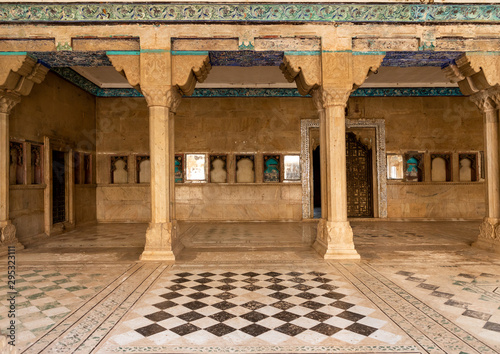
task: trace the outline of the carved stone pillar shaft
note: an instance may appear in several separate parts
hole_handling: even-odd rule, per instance
[[[494,89],[490,89],[474,94],[471,99],[483,113],[484,127],[485,161],[486,183],[485,182],[486,194],[486,215],[480,227],[480,233],[475,245],[481,248],[490,249],[500,251],[500,166],[500,144],[499,140],[500,136],[499,112],[498,99],[500,92]]]
[[[491,218],[500,219],[500,179],[499,156],[499,129],[498,110],[491,106],[483,111],[484,121],[484,137],[486,157],[486,184],[487,206],[486,217]]]
[[[322,220],[318,226],[319,230],[317,239],[313,247],[327,259],[360,259],[359,255],[354,248],[352,229],[347,219],[347,192],[346,169],[345,122],[345,107],[351,91],[344,89],[336,89],[322,88],[322,99],[324,110],[324,121],[319,123],[324,125],[324,132],[320,133],[321,149],[324,153],[322,169],[326,171],[323,196],[326,196],[326,213],[322,213]]]
[[[11,110],[16,104],[20,102],[20,95],[16,93],[8,92],[4,90],[0,90],[0,242],[5,244],[18,243],[15,233],[16,229],[11,223],[9,215],[9,194],[10,190],[9,179],[9,166],[10,152],[9,143],[10,139],[9,130],[9,114]]]
[[[174,111],[180,100],[180,96],[176,89],[169,86],[157,88],[142,88],[143,92],[147,100],[149,107],[150,158],[151,166],[151,221],[146,234],[146,242],[145,249],[141,256],[141,260],[153,260],[162,261],[175,260],[174,252],[175,242],[175,206],[173,165],[174,161],[174,136],[173,127]]]
[[[0,229],[3,225],[9,218],[9,117],[8,113],[0,112]]]

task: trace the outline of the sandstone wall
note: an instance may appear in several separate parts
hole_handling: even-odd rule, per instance
[[[181,220],[301,220],[301,203],[302,189],[300,184],[274,184],[262,183],[262,153],[300,153],[300,119],[316,119],[316,111],[311,100],[302,98],[184,98],[175,119],[175,153],[228,153],[230,176],[226,184],[194,183],[176,184],[176,217]],[[149,154],[148,110],[143,98],[97,98],[97,160],[98,166],[97,217],[100,222],[148,221],[150,207],[149,184],[136,184],[134,160],[136,154]],[[348,113],[350,118],[384,118],[386,125],[386,148],[388,153],[404,153],[408,151],[421,151],[428,155],[433,152],[445,152],[454,153],[483,150],[482,116],[466,98],[437,97],[427,98],[351,98],[350,107],[357,103],[357,111]],[[414,218],[475,219],[484,217],[484,182],[458,183],[454,172],[455,183],[408,183],[391,180],[388,185],[388,217],[396,219]],[[255,153],[258,178],[254,184],[234,184],[234,155],[239,153]],[[110,155],[129,155],[129,183],[116,185],[110,184]]]
[[[228,164],[229,172],[228,183],[217,184],[207,183],[188,183],[176,184],[176,214],[178,220],[301,220],[301,183],[285,183],[271,184],[262,182],[262,155],[266,153],[300,153],[300,118],[315,118],[315,111],[311,100],[299,98],[294,99],[286,98],[227,98],[223,99],[183,99],[175,119],[175,153],[215,153],[228,154]],[[110,154],[129,155],[129,162],[134,160],[134,154],[149,154],[148,109],[143,99],[106,98],[97,100],[98,122],[98,184],[97,212],[99,221],[148,221],[150,204],[149,185],[136,184],[135,166],[129,166],[129,184],[110,185]],[[234,156],[240,153],[255,153],[256,184],[234,184]]]
[[[45,135],[65,150],[84,151],[95,155],[95,98],[72,84],[49,72],[42,83],[34,86],[29,96],[23,97],[21,103],[15,106],[10,117],[10,135],[12,140],[43,144]],[[10,212],[11,218],[17,229],[18,236],[22,240],[44,232],[44,192],[45,184],[37,185],[16,185],[10,187]],[[96,221],[95,206],[95,184],[75,188],[74,200],[76,225]]]
[[[483,180],[469,183],[459,182],[458,171],[458,153],[484,151],[482,116],[473,103],[464,97],[416,97],[412,98],[361,98],[351,99],[351,106],[359,101],[359,108],[365,118],[384,118],[386,125],[386,152],[402,154],[408,151],[424,152],[424,182],[413,183],[398,181],[389,181],[387,189],[388,193],[388,218],[469,219],[479,219],[485,216],[485,186]],[[452,153],[452,182],[431,182],[430,153]]]

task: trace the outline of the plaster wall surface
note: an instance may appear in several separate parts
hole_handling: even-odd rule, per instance
[[[175,117],[175,153],[228,154],[228,183],[190,183],[176,184],[176,218],[182,220],[301,220],[301,183],[262,183],[262,155],[267,153],[300,154],[300,118],[311,119],[317,116],[311,99],[303,98],[220,98],[214,99],[183,99]],[[134,174],[135,154],[149,154],[148,110],[143,98],[106,98],[97,100],[98,122],[97,144],[98,170],[97,212],[99,221],[107,222],[128,221],[149,221],[150,199],[149,184],[138,185]],[[235,184],[235,161],[233,157],[238,154],[255,154],[256,184]],[[127,155],[129,160],[129,184],[110,184],[110,155]]]
[[[424,182],[406,183],[399,181],[389,181],[387,190],[388,196],[388,218],[450,218],[479,219],[485,216],[485,190],[484,181],[465,183],[459,183],[458,162],[458,153],[484,151],[482,115],[473,103],[465,97],[421,97],[405,98],[357,98],[365,118],[384,118],[386,126],[386,147],[387,153],[403,154],[409,151],[416,151],[424,153]],[[452,182],[431,183],[430,153],[449,153],[452,157]]]
[[[466,97],[406,97],[390,98],[369,97],[365,98],[356,98],[363,102],[362,107],[365,118],[384,118],[386,123],[386,149],[388,153],[413,150],[418,151],[440,152],[459,151],[475,151],[484,150],[483,141],[483,122],[481,113],[473,103]]]
[[[14,140],[43,144],[45,135],[53,142],[57,142],[58,147],[65,151],[74,150],[95,154],[95,101],[94,97],[50,72],[42,83],[34,86],[29,96],[23,97],[21,103],[15,106],[10,116],[10,137]],[[16,225],[18,238],[23,239],[44,232],[44,192],[45,184],[35,185],[24,185],[10,186],[10,213],[13,224]],[[76,224],[96,221],[95,206],[95,185],[87,185],[83,188],[75,188],[74,200]]]
[[[178,220],[297,220],[301,218],[301,199],[302,189],[299,184],[276,184],[262,183],[262,153],[300,153],[300,119],[314,119],[318,116],[310,98],[184,98],[175,116],[175,153],[228,154],[228,183],[190,183],[176,184],[176,211]],[[99,222],[149,221],[150,199],[149,184],[135,184],[135,154],[149,154],[148,110],[143,98],[97,98],[98,126],[97,140],[98,170],[97,212]],[[453,153],[483,150],[482,119],[480,114],[466,98],[437,97],[425,98],[412,97],[408,98],[350,98],[359,103],[358,118],[384,118],[386,123],[387,153],[404,153],[408,151],[439,152]],[[484,216],[484,183],[407,183],[393,181],[388,184],[388,218],[453,218],[476,219]],[[237,184],[234,180],[234,154],[255,153],[257,178],[255,184]],[[110,158],[112,154],[129,156],[129,184],[110,185]]]

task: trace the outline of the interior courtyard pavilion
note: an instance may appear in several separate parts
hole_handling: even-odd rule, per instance
[[[437,1],[295,2],[148,2],[7,2],[0,0],[0,251],[2,255],[0,294],[0,346],[5,353],[190,353],[195,352],[268,353],[273,352],[348,353],[496,353],[500,351],[500,156],[499,135],[500,83],[500,6],[493,2]],[[8,276],[12,258],[15,262],[15,282]]]

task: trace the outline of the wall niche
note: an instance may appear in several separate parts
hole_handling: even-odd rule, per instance
[[[93,172],[92,165],[92,155],[90,154],[84,154],[83,162],[84,170],[84,183],[87,184],[91,184],[93,183],[93,179],[92,177],[93,175],[92,170]]]
[[[137,183],[150,183],[151,176],[150,161],[150,157],[148,156],[136,156],[136,177]]]
[[[409,152],[404,155],[404,167],[405,181],[412,182],[422,182],[424,177],[424,153],[417,153]]]
[[[431,159],[431,181],[436,182],[448,182],[452,180],[452,171],[451,154],[447,153],[433,153],[430,155]]]
[[[128,156],[111,156],[111,184],[124,184],[128,183]]]
[[[180,154],[176,154],[175,156],[174,165],[174,173],[175,183],[183,183],[184,181],[184,155]]]
[[[255,183],[255,170],[254,166],[255,156],[253,155],[236,155],[236,183]]]
[[[211,183],[227,183],[227,155],[210,155],[210,173],[209,177]]]
[[[10,142],[10,151],[9,174],[9,181],[11,185],[15,185],[24,184],[24,178],[25,174],[24,173],[25,169],[24,162],[25,164],[24,153],[24,144],[19,142]]]
[[[263,182],[280,182],[281,169],[280,160],[280,155],[263,155],[264,168],[263,175]]]
[[[459,153],[459,182],[474,182],[478,180],[478,159],[476,153]]]
[[[43,160],[42,145],[31,144],[31,184],[43,184]]]

